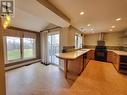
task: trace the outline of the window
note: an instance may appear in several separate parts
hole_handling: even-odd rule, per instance
[[[35,39],[31,38],[23,38],[23,58],[31,58],[35,57]]]
[[[8,61],[20,59],[21,58],[21,54],[20,43],[20,38],[18,37],[8,37],[7,35],[6,39],[7,37],[6,41],[7,39],[7,59]]]
[[[75,48],[77,49],[82,48],[82,36],[80,34],[76,34],[75,37]]]
[[[5,38],[6,40],[6,45],[5,43],[6,47],[5,49],[6,55],[6,59],[5,57],[7,65],[8,63],[12,63],[15,62],[29,59],[36,58],[36,34],[34,33],[24,32],[26,33],[22,32],[22,33],[17,31],[14,33],[13,31],[13,34],[10,30]]]

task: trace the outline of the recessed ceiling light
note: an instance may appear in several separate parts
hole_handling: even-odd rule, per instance
[[[86,25],[89,26],[91,26],[91,24]]]
[[[91,29],[92,32],[94,29]]]
[[[109,31],[113,31],[113,29],[109,29]]]
[[[115,28],[117,26],[112,26],[112,28]]]
[[[116,21],[118,21],[122,20],[122,18],[117,18]]]
[[[80,15],[84,15],[84,12],[80,12]]]

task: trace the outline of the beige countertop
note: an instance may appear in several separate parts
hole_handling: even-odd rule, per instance
[[[68,59],[72,60],[77,58],[85,53],[86,53],[91,50],[94,50],[92,49],[80,49],[82,50],[77,50],[72,52],[62,53],[55,54],[57,55],[55,56],[61,59]],[[125,51],[111,50],[109,50],[107,51],[111,51],[119,55],[127,56],[127,52]]]
[[[89,51],[91,50],[89,49],[80,49],[82,50],[72,51],[74,52],[61,53],[56,54],[56,58],[57,57],[61,59],[68,59],[72,60],[77,58],[82,55],[88,52]]]
[[[127,56],[127,52],[125,51],[112,50],[108,50],[110,51],[114,51],[113,52],[119,55]]]
[[[111,51],[119,55],[127,56],[127,51],[114,50],[109,50],[108,48],[108,51]],[[89,49],[92,50],[96,50],[94,49]]]

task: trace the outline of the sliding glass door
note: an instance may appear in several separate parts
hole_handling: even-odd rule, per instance
[[[59,59],[54,55],[57,53],[59,53],[59,34],[49,34],[48,37],[48,60],[49,62],[54,64],[59,65]]]

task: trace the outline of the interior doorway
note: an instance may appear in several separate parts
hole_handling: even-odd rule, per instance
[[[48,59],[49,63],[56,64],[54,65],[59,65],[59,59],[54,55],[57,53],[59,53],[59,41],[60,37],[59,39],[59,33],[55,33],[51,34],[53,33],[50,34],[49,32],[48,37]]]

